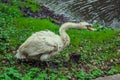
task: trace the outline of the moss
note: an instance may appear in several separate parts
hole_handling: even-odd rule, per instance
[[[115,67],[115,68],[119,73],[120,71],[120,64],[116,64]]]
[[[0,55],[0,60],[4,59],[4,55]]]
[[[15,24],[15,25],[18,29],[22,29],[26,28],[30,29],[34,32],[42,30],[50,30],[54,31],[58,30],[58,26],[52,23],[47,19],[44,19],[40,20],[42,19],[32,18],[16,18],[13,20],[13,24]]]

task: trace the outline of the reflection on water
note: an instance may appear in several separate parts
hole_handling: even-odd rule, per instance
[[[112,25],[112,27],[117,25],[117,28],[118,26],[120,29],[120,26],[119,26],[118,25],[120,25],[120,15],[119,17],[120,13],[120,0],[35,0],[38,1],[42,3],[46,6],[55,11],[56,13],[63,14],[68,17],[72,20],[78,20],[82,19],[83,20],[87,20],[91,22],[97,22],[109,24],[109,25],[112,24],[111,27]]]

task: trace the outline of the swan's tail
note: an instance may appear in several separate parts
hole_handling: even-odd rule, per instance
[[[17,54],[14,56],[18,59],[24,59],[27,58],[23,55],[22,54],[19,50],[17,50]]]

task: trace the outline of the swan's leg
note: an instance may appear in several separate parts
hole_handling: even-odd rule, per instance
[[[50,67],[49,61],[50,57],[50,55],[48,54],[44,54],[40,56],[40,60],[44,62],[45,62],[46,66],[46,67]]]
[[[50,55],[48,54],[44,54],[40,56],[40,60],[43,61],[48,61],[50,57]]]

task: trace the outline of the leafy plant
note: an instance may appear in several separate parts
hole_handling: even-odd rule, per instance
[[[37,73],[39,70],[38,68],[31,68],[29,72],[27,73],[26,74],[22,79],[23,80],[27,80],[25,79],[30,80],[31,80],[36,77]]]
[[[119,71],[114,68],[113,68],[111,69],[107,72],[108,75],[112,75],[118,72]]]
[[[95,77],[101,76],[101,75],[105,73],[100,69],[96,67],[94,67],[94,68],[91,72],[91,74]]]
[[[16,80],[20,80],[21,75],[18,71],[13,68],[15,67],[9,67],[11,68],[5,67],[1,68],[5,71],[4,72],[0,72],[0,79],[5,80],[11,80],[15,79]]]

